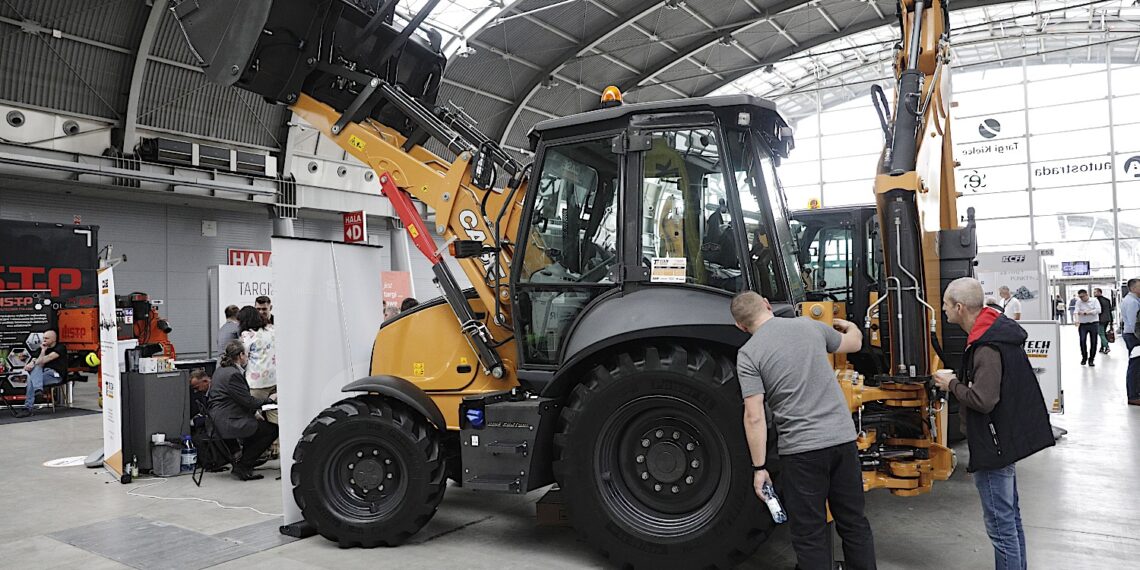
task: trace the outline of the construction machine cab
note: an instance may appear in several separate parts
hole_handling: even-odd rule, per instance
[[[516,336],[523,366],[557,367],[575,356],[568,343],[582,315],[607,297],[672,286],[724,297],[746,290],[756,290],[776,304],[790,306],[803,299],[803,287],[775,166],[793,146],[791,131],[770,102],[742,95],[624,105],[536,124],[530,136],[537,157],[518,235],[520,263],[513,264]],[[661,306],[662,312],[675,314],[681,308]]]

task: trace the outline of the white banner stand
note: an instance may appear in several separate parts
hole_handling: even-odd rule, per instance
[[[1029,335],[1024,348],[1038,380],[1046,407],[1050,414],[1064,414],[1064,399],[1061,369],[1060,336],[1060,323],[1050,320],[1023,321],[1018,322]],[[1053,426],[1054,437],[1058,439],[1069,432],[1065,429]]]
[[[328,406],[351,395],[340,392],[343,386],[369,375],[373,341],[383,319],[381,272],[383,268],[380,247],[365,245],[274,237],[272,241],[275,331],[276,337],[282,498],[285,527],[303,521],[293,497],[290,473],[294,448],[307,424]]]
[[[117,339],[115,284],[112,266],[99,270],[97,279],[100,332],[100,372],[102,388],[103,465],[118,480],[125,483],[130,481],[126,476],[125,461],[122,448],[122,386],[120,380],[120,360],[123,356]]]

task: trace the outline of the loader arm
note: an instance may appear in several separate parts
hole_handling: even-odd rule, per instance
[[[513,192],[478,188],[471,183],[475,160],[470,152],[461,152],[452,163],[417,145],[405,151],[406,137],[395,130],[371,119],[346,124],[337,135],[331,129],[343,114],[303,93],[290,108],[300,117],[347,152],[374,170],[379,178],[389,174],[396,188],[435,211],[435,232],[446,241],[469,240],[482,242],[489,247],[503,244],[497,255],[489,254],[456,260],[486,307],[494,307],[498,296],[502,315],[509,319],[509,293],[506,288],[513,250],[510,243],[517,231],[526,181]],[[435,247],[425,251],[425,238],[431,244],[431,238],[421,233],[423,229],[408,212],[397,210],[401,220],[417,247],[428,259],[434,261]],[[493,229],[501,214],[497,233]],[[494,269],[496,261],[499,266],[497,275]],[[387,196],[394,202],[399,198]],[[509,320],[502,323],[509,326]]]
[[[394,21],[394,0],[371,6],[345,1],[287,0],[169,0],[169,7],[206,76],[216,83],[235,86],[288,106],[299,117],[376,172],[381,192],[390,200],[419,251],[431,262],[435,279],[485,372],[498,379],[511,372],[497,350],[508,342],[511,325],[508,282],[513,249],[511,238],[517,231],[528,170],[477,129],[464,112],[434,106],[446,59],[440,51],[438,33],[429,30],[424,37],[414,33],[439,0],[428,0],[403,28]],[[435,212],[435,232],[448,242],[457,241],[464,254],[455,256],[490,316],[475,311],[442,257],[412,199],[419,200]],[[449,161],[424,147],[432,140],[455,158]],[[498,191],[493,186],[499,178],[507,180],[506,187]]]

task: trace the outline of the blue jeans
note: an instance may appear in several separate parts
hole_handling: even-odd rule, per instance
[[[1128,400],[1133,400],[1140,399],[1140,358],[1131,358],[1131,351],[1140,342],[1133,333],[1124,333],[1123,338],[1129,354],[1129,358],[1126,375],[1126,392]]]
[[[1015,466],[1012,464],[1002,468],[991,470],[980,470],[973,473],[974,480],[980,495],[986,528],[994,548],[996,570],[1027,570],[1027,558],[1025,536],[1021,519],[1016,482]]]
[[[45,386],[52,386],[61,382],[59,374],[53,369],[36,366],[33,370],[28,373],[28,380],[26,388],[25,407],[29,410],[34,409],[35,401],[35,392],[43,390]]]

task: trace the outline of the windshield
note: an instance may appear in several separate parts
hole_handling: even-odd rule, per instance
[[[759,137],[753,132],[740,132],[735,138],[738,144],[731,145],[736,185],[742,210],[748,245],[750,265],[762,295],[776,301],[795,301],[803,298],[804,293],[796,256],[796,246],[789,225],[789,218],[774,163],[763,144],[755,144]],[[781,273],[786,274],[790,295],[776,277]]]

